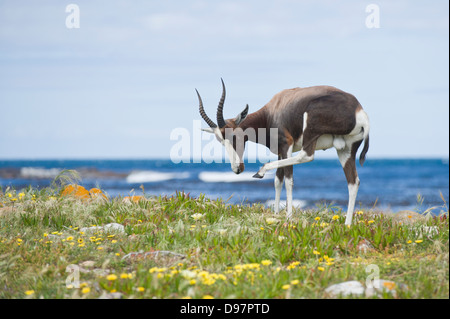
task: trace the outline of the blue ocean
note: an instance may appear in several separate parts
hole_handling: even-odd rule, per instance
[[[143,185],[146,195],[172,195],[179,191],[183,191],[193,197],[203,194],[212,199],[221,198],[231,203],[249,204],[260,203],[270,206],[274,201],[273,172],[268,174],[261,180],[252,178],[262,164],[258,163],[246,163],[246,171],[236,176],[227,163],[182,163],[176,164],[169,160],[1,160],[0,165],[0,186],[4,191],[8,186],[18,190],[30,186],[40,188],[47,187],[62,169],[76,169],[82,178],[81,183],[85,188],[98,187],[110,196],[141,195]],[[363,167],[356,164],[361,182],[357,200],[357,207],[379,210],[389,210],[394,212],[406,209],[422,212],[434,206],[433,213],[437,214],[442,210],[448,211],[445,207],[449,199],[449,159],[368,159]],[[294,206],[301,208],[311,208],[321,205],[331,205],[346,208],[348,197],[346,179],[338,160],[329,160],[317,160],[294,167]],[[283,188],[282,200],[286,198]]]

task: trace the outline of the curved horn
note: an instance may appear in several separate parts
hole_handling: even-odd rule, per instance
[[[207,124],[212,128],[216,128],[217,126],[206,114],[204,110],[202,100],[199,93],[196,88],[196,92],[199,100],[199,110],[200,114]]]
[[[223,92],[222,90],[222,96],[219,102],[218,108],[217,111],[217,122],[220,129],[226,125],[223,115],[223,109],[225,98],[226,92],[224,83],[222,77],[221,79]]]

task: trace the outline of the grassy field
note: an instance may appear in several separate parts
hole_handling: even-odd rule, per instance
[[[105,198],[99,191],[90,193],[76,189],[63,190],[60,186],[39,190],[31,188],[19,191],[8,189],[0,190],[0,298],[263,298],[329,298],[334,296],[325,291],[328,286],[346,281],[355,280],[364,285],[375,276],[388,281],[380,292],[369,298],[449,298],[449,239],[448,208],[444,202],[441,215],[428,218],[408,216],[401,220],[388,215],[365,211],[357,211],[351,228],[344,225],[344,213],[338,207],[319,207],[315,210],[295,211],[294,218],[286,223],[284,212],[278,215],[261,205],[243,206],[228,204],[220,200],[212,201],[203,197],[192,198],[180,192],[172,197]],[[111,223],[123,224],[123,230],[100,227]],[[337,296],[351,298],[368,298],[364,295]]]

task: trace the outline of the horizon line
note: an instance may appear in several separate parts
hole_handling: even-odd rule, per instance
[[[170,157],[161,157],[155,156],[153,157],[39,157],[19,158],[21,157],[13,158],[1,158],[0,156],[0,161],[85,161],[94,160],[117,161],[128,161],[151,160],[166,160],[171,161]],[[449,160],[449,155],[445,156],[377,156],[369,157],[365,160],[412,160],[410,159],[419,160]],[[181,159],[181,162],[176,164],[188,164],[195,160],[199,160],[202,162],[195,162],[198,163],[204,162],[202,158],[189,158]],[[324,158],[318,158],[314,161],[321,160],[338,160],[337,158],[331,157]],[[222,159],[216,158],[206,159],[213,161]],[[249,163],[244,160],[244,163],[249,164],[256,164],[254,163]],[[266,158],[262,160],[270,160],[270,158]],[[189,161],[189,163],[183,163],[183,161]]]

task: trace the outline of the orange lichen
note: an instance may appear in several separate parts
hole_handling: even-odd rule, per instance
[[[81,199],[88,199],[90,198],[90,194],[88,190],[86,190],[83,186],[77,185],[69,185],[65,187],[61,194],[61,196],[72,196]]]
[[[96,198],[100,196],[104,198],[105,199],[107,199],[106,195],[102,192],[103,191],[97,188],[91,188],[89,191],[91,199],[92,198]]]
[[[389,290],[393,290],[396,286],[395,282],[384,282],[383,285],[385,287]]]
[[[128,197],[124,197],[123,202],[132,202],[130,201],[137,203],[142,200],[144,200],[146,199],[142,196],[126,196]]]

